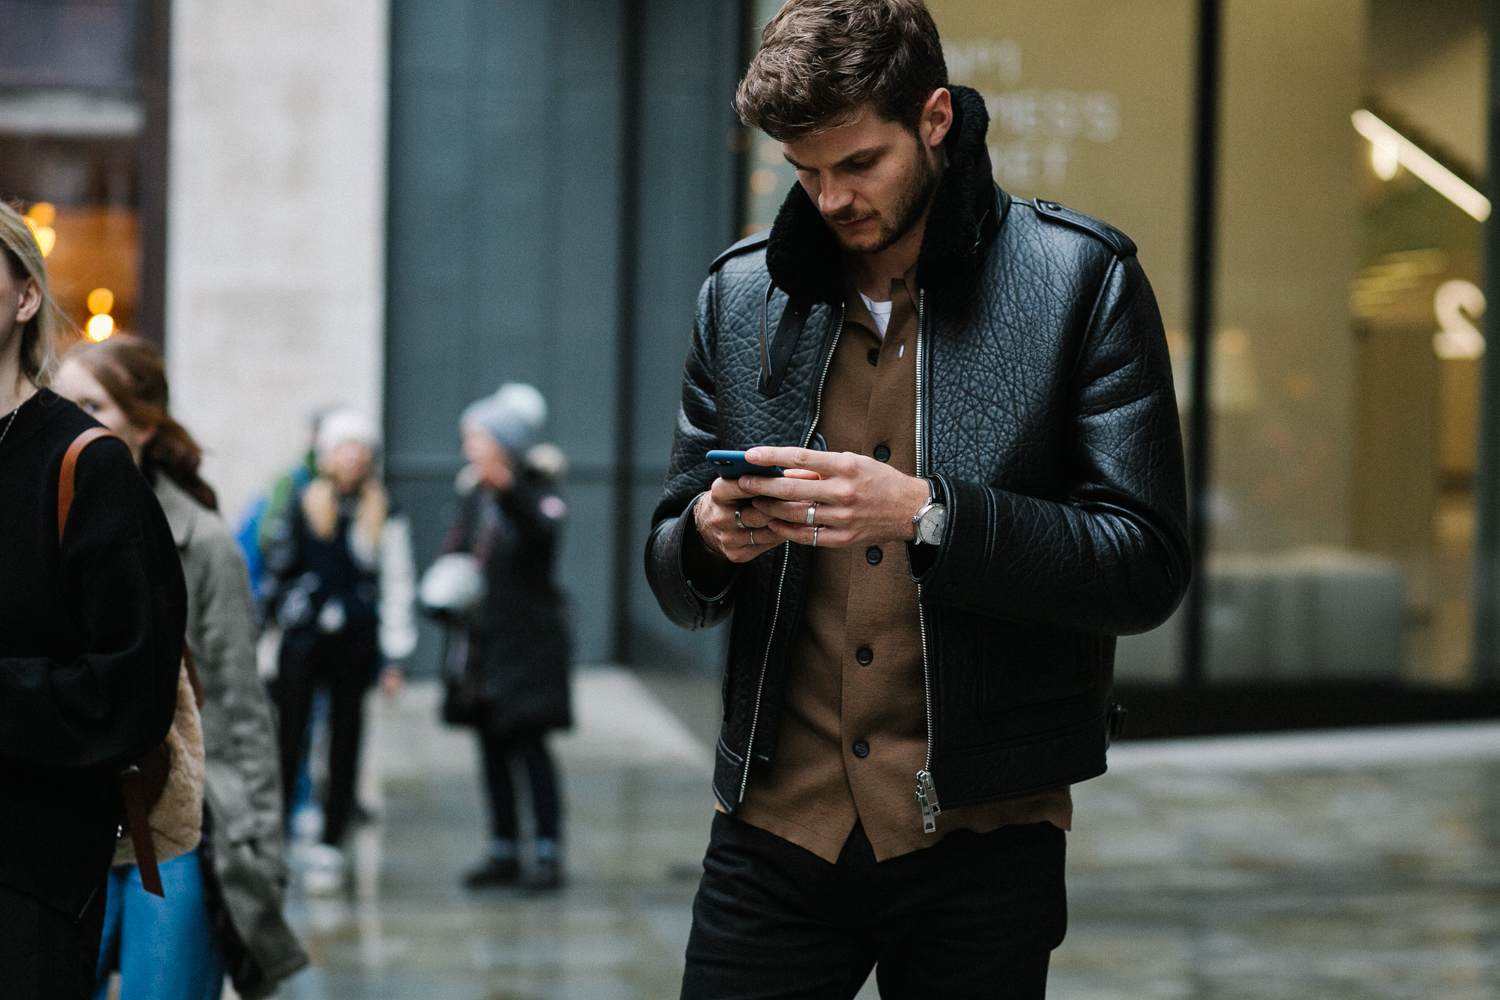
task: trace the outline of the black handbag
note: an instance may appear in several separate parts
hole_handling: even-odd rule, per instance
[[[443,650],[443,666],[444,695],[441,707],[441,720],[450,725],[478,725],[483,713],[483,705],[481,697],[480,657],[471,655],[470,633],[467,628],[456,624],[449,624],[444,627]]]

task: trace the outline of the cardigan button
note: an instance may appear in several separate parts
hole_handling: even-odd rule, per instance
[[[891,450],[887,445],[881,444],[875,448],[873,454],[876,460],[883,462],[888,462],[891,456]]]
[[[871,366],[878,366],[879,352],[879,348],[870,348],[867,354],[867,360]]]
[[[872,565],[877,565],[882,561],[883,553],[880,547],[873,545],[867,548],[865,555],[868,563]]]
[[[861,646],[856,650],[855,658],[860,665],[869,665],[873,660],[873,652],[871,648],[867,646]]]
[[[870,752],[869,744],[863,740],[858,740],[853,743],[852,750],[856,757],[862,759],[867,757]]]

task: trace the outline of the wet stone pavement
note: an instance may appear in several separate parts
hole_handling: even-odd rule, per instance
[[[1054,959],[1049,997],[1071,1000],[1145,1000],[1149,998],[1500,998],[1500,724],[1116,746],[1109,775],[1075,789],[1075,829],[1069,840],[1070,930]],[[554,738],[567,795],[567,887],[559,893],[532,897],[516,890],[466,891],[458,879],[481,855],[485,833],[473,739],[436,722],[436,688],[413,684],[395,704],[374,702],[362,796],[382,817],[355,834],[348,891],[335,897],[294,896],[290,911],[314,961],[279,994],[297,1000],[594,1000],[675,998],[711,807],[708,779],[714,690],[710,680],[647,685],[625,670],[599,669],[578,672],[575,732]]]

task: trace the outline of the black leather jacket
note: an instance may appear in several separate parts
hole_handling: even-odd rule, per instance
[[[984,138],[988,123],[982,99],[968,88],[952,87],[957,121],[947,141],[949,164],[930,213],[918,262],[917,466],[948,507],[947,526],[940,546],[907,546],[910,569],[919,586],[929,737],[928,763],[912,787],[933,811],[1013,797],[1081,781],[1105,771],[1116,635],[1146,631],[1165,621],[1181,600],[1190,576],[1182,450],[1167,347],[1157,304],[1129,239],[1105,224],[1052,203],[1015,200],[993,184]],[[775,751],[784,685],[806,595],[810,549],[784,544],[738,569],[723,594],[703,594],[683,571],[691,505],[715,477],[703,457],[708,449],[776,445],[821,446],[816,434],[822,385],[842,325],[844,288],[837,244],[801,187],[794,185],[771,231],[741,242],[716,260],[699,296],[671,462],[645,554],[649,583],[668,618],[686,628],[711,627],[733,614],[714,786],[719,802],[733,812],[748,781],[747,757],[769,762]]]

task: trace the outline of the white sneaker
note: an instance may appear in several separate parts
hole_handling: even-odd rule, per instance
[[[306,864],[302,879],[304,891],[311,895],[326,895],[338,893],[343,887],[345,867],[344,853],[338,848],[324,844],[315,844],[308,847],[305,854]]]
[[[295,812],[291,826],[294,837],[305,841],[316,841],[322,834],[324,823],[324,816],[322,808],[313,803],[306,803]]]

